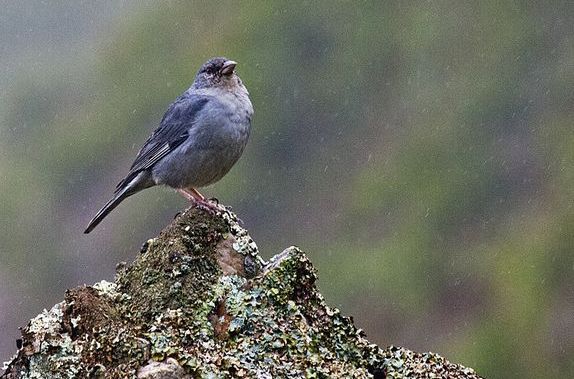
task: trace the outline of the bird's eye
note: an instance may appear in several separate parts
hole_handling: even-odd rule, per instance
[[[218,70],[213,66],[207,66],[209,67],[205,67],[203,71],[204,73],[210,76],[213,76]]]

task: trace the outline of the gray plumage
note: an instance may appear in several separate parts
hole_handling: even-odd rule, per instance
[[[246,145],[250,131],[253,108],[248,96],[248,91],[234,71],[236,63],[225,58],[213,58],[205,63],[199,70],[191,87],[170,105],[159,126],[145,142],[126,176],[117,186],[112,198],[96,215],[89,223],[84,233],[89,233],[110,212],[124,199],[144,189],[161,184],[177,189],[188,198],[203,199],[196,189],[213,183],[221,179],[239,159]]]

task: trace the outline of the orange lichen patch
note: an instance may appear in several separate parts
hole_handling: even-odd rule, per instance
[[[217,262],[221,268],[224,275],[236,275],[245,277],[245,265],[244,267],[245,256],[237,252],[234,247],[236,240],[231,234],[217,244],[215,250]]]

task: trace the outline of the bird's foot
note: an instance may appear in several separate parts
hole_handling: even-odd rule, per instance
[[[225,210],[225,209],[215,198],[216,202],[211,199],[205,199],[201,200],[195,199],[194,204],[195,208],[203,210],[207,212],[211,215],[215,216],[217,213]]]

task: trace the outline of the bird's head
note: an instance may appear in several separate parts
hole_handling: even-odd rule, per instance
[[[237,62],[223,57],[218,57],[216,58],[212,58],[202,65],[195,78],[193,87],[198,89],[202,88],[219,87],[224,88],[226,87],[232,89],[237,86],[242,86],[242,82],[236,74],[235,69]]]

